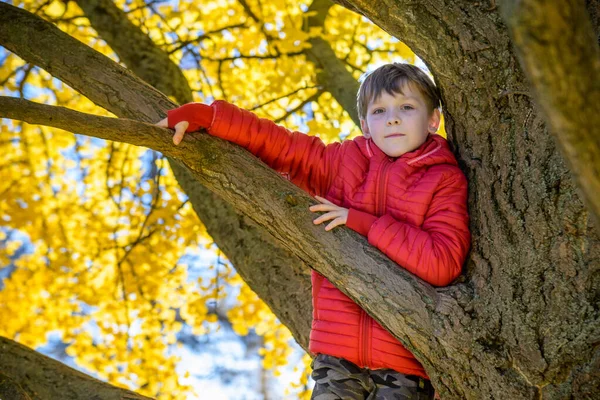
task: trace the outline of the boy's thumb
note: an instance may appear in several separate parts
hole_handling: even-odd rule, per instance
[[[189,125],[189,121],[181,121],[175,125],[175,134],[173,137],[173,141],[175,145],[178,145],[183,139],[183,137]]]

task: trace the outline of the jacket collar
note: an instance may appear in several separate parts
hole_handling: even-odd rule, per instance
[[[361,137],[362,147],[365,154],[368,158],[382,159],[387,157],[391,162],[402,161],[411,166],[416,167],[428,166],[438,164],[448,164],[457,165],[456,159],[451,151],[447,142],[443,137],[437,134],[430,134],[422,145],[414,151],[406,153],[398,157],[393,158],[386,155],[372,140]]]

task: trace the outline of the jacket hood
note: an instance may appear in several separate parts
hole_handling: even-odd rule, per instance
[[[439,164],[445,164],[458,165],[454,155],[450,149],[446,139],[437,134],[430,134],[422,145],[414,151],[406,153],[398,157],[391,158],[386,155],[371,139],[367,139],[363,136],[356,138],[355,140],[364,155],[368,158],[374,157],[379,158],[387,157],[394,162],[400,160],[404,161],[409,165],[415,167],[422,167]]]

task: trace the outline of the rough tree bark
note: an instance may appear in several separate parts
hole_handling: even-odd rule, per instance
[[[570,176],[539,113],[535,109],[513,52],[504,23],[495,8],[468,1],[364,1],[352,1],[352,5],[414,49],[429,65],[442,90],[450,139],[456,143],[457,154],[470,181],[470,208],[472,217],[473,249],[463,283],[436,290],[401,271],[359,237],[345,229],[327,235],[312,226],[305,207],[311,200],[254,162],[252,179],[273,177],[273,185],[258,193],[264,199],[272,199],[278,211],[288,217],[287,226],[272,225],[268,232],[316,270],[322,272],[408,346],[424,364],[444,398],[549,398],[592,398],[600,390],[599,363],[600,325],[598,319],[600,275],[598,271],[599,240]],[[11,39],[19,35],[10,25],[15,15],[3,20],[5,4],[0,13],[0,43],[27,60],[45,68],[50,64],[57,69],[49,71],[118,115],[151,122],[172,105],[151,88],[138,83],[122,69],[120,78],[132,78],[113,93],[113,104],[105,97],[112,84],[84,86],[82,72],[61,71],[61,61],[48,56],[27,55],[27,45]],[[185,146],[193,146],[193,153],[175,154],[201,179],[223,190],[223,199],[236,201],[260,226],[272,222],[271,210],[252,210],[252,202],[243,191],[235,171],[224,173],[228,156],[245,163],[253,158],[211,137],[194,137]],[[53,125],[31,106],[32,116],[16,108],[12,117]],[[214,160],[202,150],[231,148],[217,158],[214,171],[208,168]],[[100,122],[87,115],[81,122],[91,130]],[[155,129],[146,125],[133,139],[138,140]],[[149,145],[157,150],[162,146],[158,135]],[[94,64],[74,64],[97,71]],[[137,87],[138,93],[129,92],[129,87]],[[345,254],[351,247],[353,258]],[[3,113],[9,102],[0,107]],[[61,122],[74,120],[73,115]]]
[[[583,178],[583,187],[593,216],[599,201],[597,188],[599,163],[597,110],[598,80],[598,1],[586,1],[596,33],[592,33],[587,15],[578,1],[498,1],[503,11],[503,21],[494,1],[446,1],[442,0],[408,1],[337,0],[342,4],[363,14],[388,32],[406,43],[428,64],[442,90],[448,132],[470,181],[470,208],[474,238],[465,284],[472,292],[472,298],[462,307],[470,319],[465,329],[472,333],[465,339],[465,355],[453,359],[463,378],[455,397],[494,398],[594,398],[600,391],[599,261],[598,234],[553,139],[536,107],[510,42],[508,26],[531,79],[543,113],[548,116],[554,134],[567,150],[566,154],[577,175]],[[477,374],[469,357],[484,360],[485,368]],[[508,387],[502,381],[515,383]]]
[[[75,400],[87,399],[102,400],[149,400],[151,399],[128,390],[110,385],[80,372],[11,340],[0,337],[0,400],[45,400],[52,399]]]

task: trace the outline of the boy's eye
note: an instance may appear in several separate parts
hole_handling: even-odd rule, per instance
[[[402,106],[402,110],[409,111],[409,110],[413,110],[415,108],[409,105],[404,105],[406,106]]]
[[[383,112],[384,110],[380,108],[376,109],[373,111],[373,114],[378,114]]]

